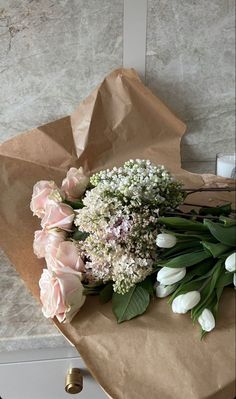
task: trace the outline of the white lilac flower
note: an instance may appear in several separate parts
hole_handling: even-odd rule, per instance
[[[146,276],[152,272],[154,263],[158,260],[158,251],[156,245],[156,239],[158,232],[158,219],[160,211],[173,208],[182,202],[181,184],[175,181],[163,166],[154,166],[150,161],[132,160],[125,163],[123,167],[115,168],[97,173],[90,179],[90,183],[95,187],[87,191],[83,200],[84,207],[76,211],[75,225],[83,232],[89,233],[83,244],[82,250],[86,255],[88,260],[85,267],[88,271],[89,278],[93,277],[95,281],[104,281],[113,280],[115,292],[124,293],[137,282],[144,280]]]

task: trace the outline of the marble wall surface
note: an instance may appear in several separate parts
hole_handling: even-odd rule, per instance
[[[113,69],[122,65],[123,0],[23,0],[0,0],[0,135],[2,140],[25,130],[70,114],[79,102],[88,95],[95,86]]]
[[[182,142],[182,159],[187,170],[196,170],[196,161],[213,161],[212,165],[208,163],[204,169],[214,170],[213,166],[216,153],[223,151],[233,151],[232,147],[235,143],[235,111],[234,107],[235,85],[235,0],[149,0],[147,40],[147,83],[186,123],[188,127],[187,133]]]
[[[0,0],[0,140],[2,141],[20,132],[63,116],[69,114],[76,106],[101,80],[109,71],[122,65],[123,37],[123,0]],[[182,147],[182,155],[184,166],[190,170],[196,169],[199,161],[203,161],[202,170],[213,170],[214,159],[217,152],[232,150],[234,140],[234,0],[148,0],[146,81],[149,87],[177,113],[188,124],[188,131],[183,140]]]

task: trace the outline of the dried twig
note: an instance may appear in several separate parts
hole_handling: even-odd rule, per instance
[[[236,191],[236,186],[234,187],[223,187],[225,188],[220,187],[216,188],[218,187],[211,188],[213,187],[205,188],[200,188],[196,189],[188,188],[183,188],[182,191],[187,192],[187,196],[188,195],[199,192],[229,192]]]

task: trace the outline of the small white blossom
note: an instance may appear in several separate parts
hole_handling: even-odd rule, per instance
[[[182,294],[178,296],[173,300],[172,305],[172,311],[175,313],[184,314],[186,313],[198,304],[201,299],[200,293],[197,291],[191,291],[184,294]]]
[[[157,281],[164,285],[170,285],[174,284],[178,282],[184,278],[186,274],[186,268],[177,268],[163,267],[157,274]]]
[[[165,285],[157,283],[155,289],[157,298],[163,298],[169,295],[174,292],[177,286],[176,284],[172,285]]]
[[[236,270],[236,252],[233,253],[226,258],[225,263],[225,267],[227,271],[231,272],[235,272]]]
[[[175,236],[170,234],[162,233],[161,233],[157,235],[156,241],[156,245],[161,248],[171,248],[175,246],[177,242],[177,240]]]
[[[201,314],[198,318],[198,321],[204,331],[208,332],[212,331],[215,327],[215,320],[214,316],[210,310],[206,308],[205,308]]]

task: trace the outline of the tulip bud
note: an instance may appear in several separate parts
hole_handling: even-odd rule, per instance
[[[233,253],[226,258],[225,263],[225,267],[227,271],[231,272],[235,272],[236,270],[236,252]]]
[[[170,285],[174,284],[183,279],[186,273],[186,268],[175,268],[163,267],[157,274],[157,281],[161,283],[163,285]]]
[[[175,236],[170,234],[162,233],[160,234],[158,234],[156,240],[156,245],[161,248],[171,248],[176,245],[177,240]]]
[[[198,304],[201,298],[200,295],[201,294],[197,291],[191,291],[184,294],[178,296],[173,300],[172,305],[172,311],[175,313],[183,314],[187,313],[187,312]]]
[[[212,313],[209,309],[205,308],[201,314],[198,318],[198,321],[204,331],[209,332],[215,328],[215,319],[213,314]]]
[[[155,288],[156,292],[156,296],[160,298],[163,298],[169,295],[174,292],[177,286],[176,284],[172,285],[168,285],[158,284],[158,282]]]

